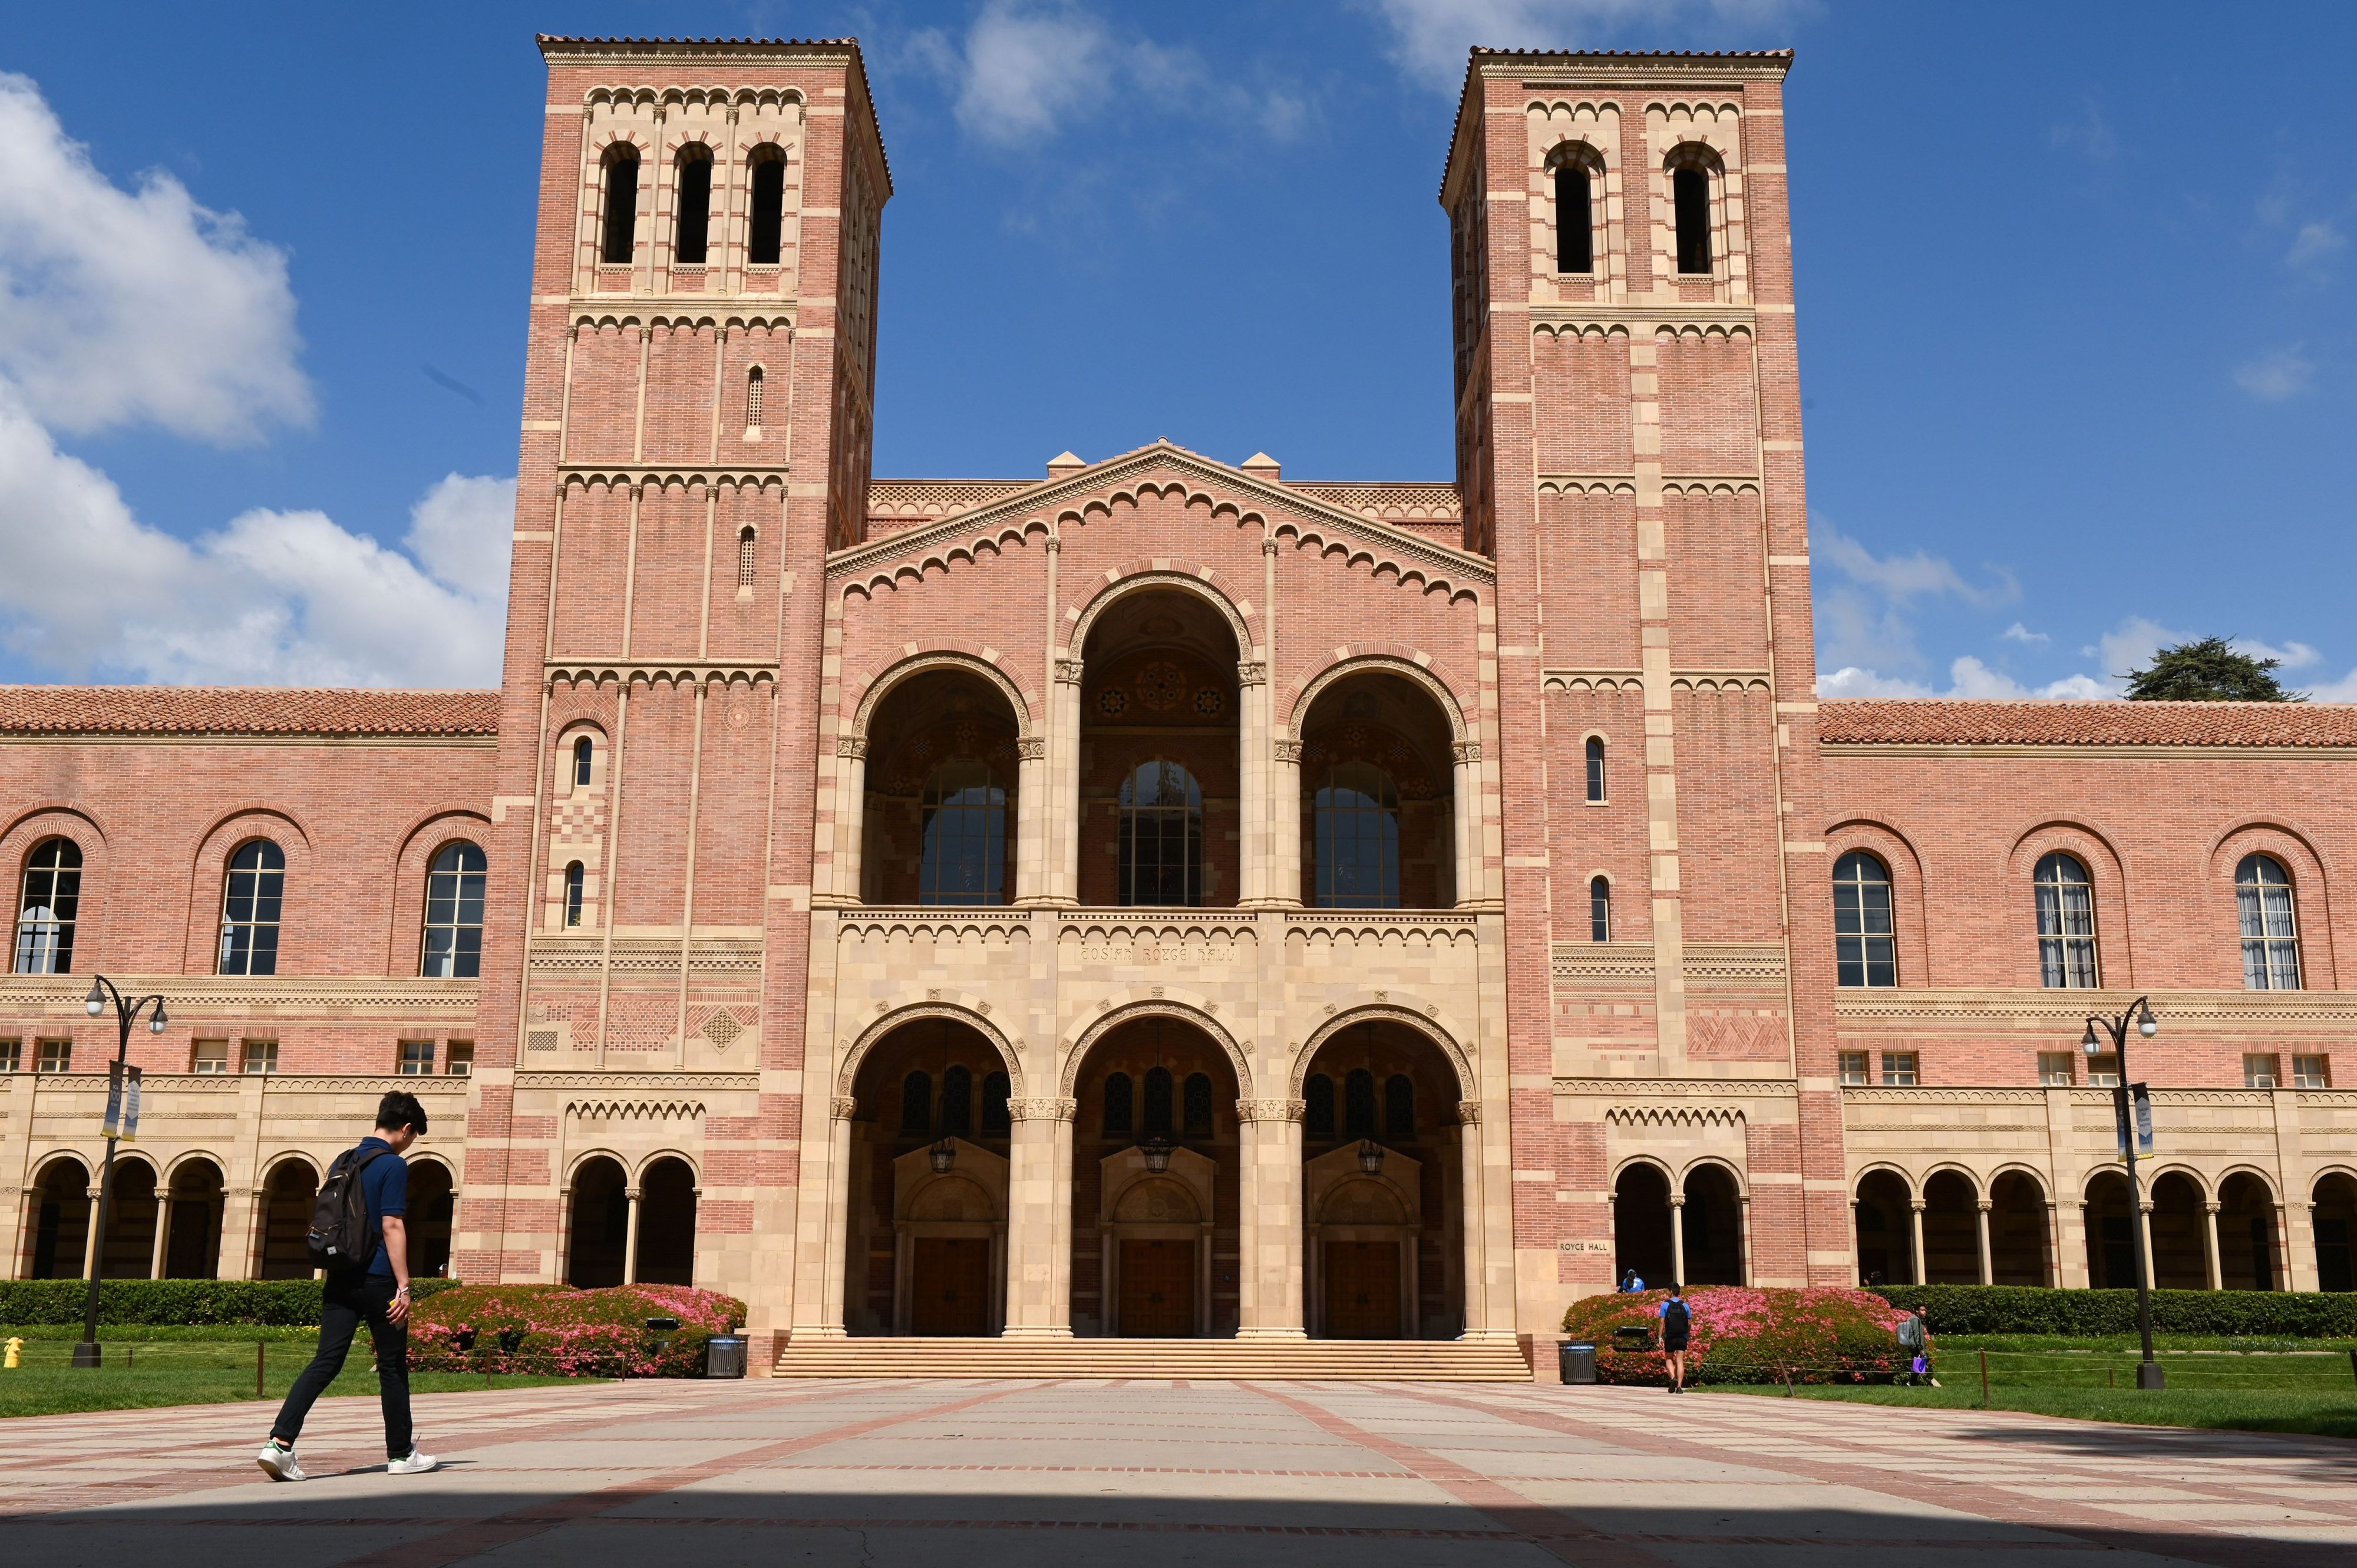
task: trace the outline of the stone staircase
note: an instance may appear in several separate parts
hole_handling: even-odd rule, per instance
[[[1523,1352],[1512,1337],[1436,1341],[1302,1340],[1077,1337],[1062,1339],[882,1337],[800,1340],[780,1347],[772,1371],[780,1378],[1141,1379],[1529,1382],[1532,1375]]]

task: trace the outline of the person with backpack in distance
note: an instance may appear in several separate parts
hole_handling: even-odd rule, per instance
[[[1685,1358],[1691,1329],[1691,1312],[1682,1294],[1682,1286],[1674,1282],[1669,1288],[1669,1295],[1656,1309],[1662,1323],[1663,1348],[1669,1373],[1668,1392],[1682,1392],[1685,1375]]]
[[[411,1290],[405,1231],[406,1165],[402,1156],[427,1129],[427,1116],[414,1094],[397,1090],[382,1097],[372,1134],[336,1158],[318,1191],[308,1241],[312,1259],[325,1273],[320,1331],[315,1359],[297,1378],[256,1461],[274,1481],[306,1480],[292,1451],[312,1405],[340,1373],[360,1323],[370,1326],[378,1369],[390,1474],[420,1474],[436,1469],[437,1460],[418,1451],[412,1430],[406,1356]]]

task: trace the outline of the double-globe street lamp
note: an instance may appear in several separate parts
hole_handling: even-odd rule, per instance
[[[2129,1217],[2142,1359],[2136,1371],[2139,1390],[2159,1390],[2165,1388],[2165,1372],[2155,1358],[2149,1294],[2147,1253],[2141,1192],[2136,1167],[2140,1127],[2136,1117],[2132,1086],[2128,1070],[2126,1041],[2131,1030],[2147,1039],[2156,1036],[2159,1029],[2147,997],[2140,997],[2117,1018],[2089,1015],[2081,1046],[2091,1060],[2102,1055],[2104,1036],[2108,1036],[2117,1069],[2114,1091],[2117,1123],[2121,1131],[2129,1197]]]
[[[119,1018],[119,1047],[112,1074],[113,1093],[121,1096],[122,1114],[108,1130],[95,1220],[97,1229],[86,1291],[82,1340],[75,1346],[71,1365],[96,1369],[102,1362],[102,1350],[97,1339],[100,1275],[102,1270],[111,1193],[111,1180],[118,1137],[128,1116],[127,1055],[133,1026],[141,1013],[152,1004],[154,1010],[147,1026],[152,1034],[162,1035],[168,1024],[163,997],[157,993],[128,1001],[109,979],[97,975],[84,1003],[87,1015],[101,1016],[111,996]]]

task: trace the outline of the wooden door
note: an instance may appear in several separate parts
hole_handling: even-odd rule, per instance
[[[1401,1337],[1400,1311],[1400,1254],[1397,1241],[1330,1241],[1325,1244],[1326,1337],[1336,1338],[1393,1339]]]
[[[1120,1245],[1120,1333],[1125,1337],[1178,1337],[1193,1336],[1195,1330],[1196,1244],[1193,1240],[1124,1240]]]
[[[911,1324],[913,1333],[920,1336],[984,1336],[989,1332],[989,1242],[985,1238],[918,1238],[913,1241]]]

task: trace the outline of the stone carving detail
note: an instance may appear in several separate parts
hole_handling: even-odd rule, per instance
[[[1020,737],[1016,743],[1017,760],[1029,761],[1043,761],[1047,755],[1047,741],[1045,736]]]
[[[558,1031],[552,1029],[533,1029],[526,1032],[526,1050],[555,1052],[558,1043]]]
[[[1458,1102],[1457,1109],[1459,1123],[1465,1125],[1477,1125],[1480,1120],[1480,1106],[1478,1101],[1465,1101]]]
[[[1251,686],[1264,684],[1268,678],[1265,661],[1255,660],[1240,661],[1237,668],[1240,685]]]
[[[1017,1122],[1038,1121],[1070,1122],[1076,1119],[1078,1099],[1070,1097],[1012,1098],[1007,1101],[1010,1119]]]
[[[1278,739],[1274,744],[1275,760],[1282,763],[1297,765],[1301,759],[1303,749],[1303,742],[1294,739]]]
[[[1745,1119],[1740,1108],[1718,1106],[1663,1105],[1616,1105],[1607,1109],[1604,1119],[1609,1123],[1623,1126],[1738,1126]]]
[[[1306,1101],[1295,1099],[1246,1099],[1234,1102],[1239,1122],[1300,1122],[1306,1113]]]
[[[1055,679],[1059,683],[1077,685],[1082,683],[1083,676],[1083,660],[1077,659],[1058,659],[1055,662]]]
[[[714,1014],[703,1026],[700,1033],[718,1049],[725,1051],[745,1032],[744,1026],[732,1012],[725,1007]]]
[[[839,736],[836,745],[836,755],[841,757],[856,759],[866,757],[867,744],[866,736]]]
[[[1452,757],[1456,762],[1465,764],[1477,763],[1482,760],[1481,743],[1476,739],[1452,743]]]
[[[831,1099],[831,1114],[834,1120],[847,1121],[854,1118],[857,1111],[857,1101],[855,1096],[838,1095]]]

